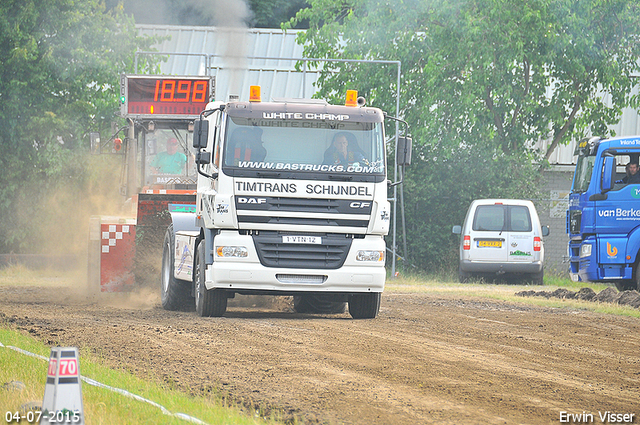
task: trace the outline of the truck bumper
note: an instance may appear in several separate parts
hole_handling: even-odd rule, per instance
[[[301,292],[338,292],[345,293],[368,292],[382,292],[385,284],[385,268],[343,267],[337,270],[281,269],[273,269],[264,267],[259,264],[241,268],[227,264],[218,263],[208,270],[206,285],[207,289],[218,288],[236,291],[245,291],[249,290],[262,291],[270,291],[286,293]]]
[[[569,246],[570,260],[570,276],[573,281],[594,282],[608,282],[624,280],[631,280],[633,277],[633,264],[598,264],[596,258],[597,250],[593,247],[590,255],[580,258],[581,246],[585,243],[595,246],[595,239],[588,238],[584,241],[571,241]]]
[[[586,260],[579,262],[579,269],[577,273],[572,273],[571,276],[572,280],[576,281],[591,282],[596,282],[598,281],[607,282],[623,280],[631,280],[633,277],[633,269],[631,266],[622,264],[618,265],[611,265],[604,267],[598,267],[590,261]]]
[[[370,292],[382,292],[385,284],[386,272],[383,261],[367,262],[356,260],[356,253],[360,250],[376,250],[385,252],[384,238],[369,236],[363,239],[354,239],[344,265],[338,269],[280,268],[266,267],[261,264],[250,236],[239,235],[234,232],[222,233],[215,238],[215,246],[226,245],[243,246],[247,248],[249,254],[244,258],[215,258],[213,264],[207,267],[205,285],[207,289],[218,288],[233,291],[270,291],[283,293],[314,292],[361,293]]]

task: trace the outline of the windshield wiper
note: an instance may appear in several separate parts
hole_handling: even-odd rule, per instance
[[[343,175],[338,175],[332,174],[330,175],[329,176],[329,180],[347,181],[351,181],[353,180],[353,176]]]
[[[259,171],[255,174],[259,177],[271,177],[276,178],[280,177],[281,173],[277,172],[269,172]]]

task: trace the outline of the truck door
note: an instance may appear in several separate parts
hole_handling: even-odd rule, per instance
[[[634,183],[624,183],[625,169],[622,164],[636,163],[640,152],[636,149],[630,149],[625,152],[620,148],[614,158],[605,158],[603,169],[603,179],[607,171],[607,161],[613,164],[613,168],[617,168],[611,189],[600,196],[594,196],[595,230],[598,235],[596,253],[598,263],[606,268],[625,263],[627,254],[633,260],[636,256],[635,252],[626,252],[628,237],[631,232],[640,225],[640,184]],[[609,269],[606,274],[611,274]]]

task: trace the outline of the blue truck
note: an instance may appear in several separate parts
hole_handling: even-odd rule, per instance
[[[578,157],[571,190],[567,215],[567,231],[569,239],[570,274],[573,281],[583,281],[613,283],[620,291],[637,289],[640,276],[640,183],[627,183],[629,164],[637,164],[640,153],[640,136],[607,138],[593,137],[584,139],[579,142],[575,153]]]

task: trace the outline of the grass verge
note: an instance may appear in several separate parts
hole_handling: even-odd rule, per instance
[[[212,394],[207,397],[193,397],[174,389],[145,381],[125,372],[112,370],[104,366],[100,359],[89,353],[80,352],[80,370],[82,375],[109,386],[125,390],[162,406],[172,414],[186,414],[208,424],[224,424],[235,425],[254,424],[281,424],[274,418],[266,418],[261,416],[260,412],[243,412],[238,408],[223,406],[220,395]],[[50,348],[28,336],[7,328],[0,323],[0,341],[6,347],[0,347],[0,414],[5,415],[9,412],[20,412],[25,413],[29,406],[41,405],[44,395],[47,370],[47,361],[18,352],[7,347],[12,346],[49,358]],[[189,422],[181,418],[165,413],[158,407],[148,403],[134,399],[108,389],[96,387],[83,382],[81,386],[86,424],[184,424]]]
[[[18,264],[0,268],[0,286],[70,286],[78,279],[81,272],[73,270],[72,271],[54,270],[33,270],[28,268],[23,265]]]
[[[640,310],[633,307],[609,303],[592,302],[566,299],[535,297],[526,297],[516,296],[515,293],[527,290],[542,291],[547,291],[551,292],[559,288],[576,291],[585,286],[598,292],[610,286],[603,284],[580,282],[574,282],[569,279],[553,276],[545,276],[545,284],[537,286],[533,285],[524,285],[485,283],[480,281],[464,284],[448,280],[427,278],[420,276],[403,276],[386,282],[386,290],[400,292],[416,292],[456,296],[472,296],[556,308],[571,308],[609,314],[613,314],[640,318]]]

